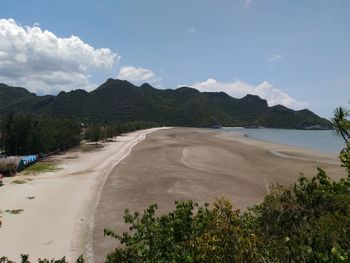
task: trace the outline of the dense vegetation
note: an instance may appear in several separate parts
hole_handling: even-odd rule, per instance
[[[321,169],[318,175],[310,179],[302,177],[295,185],[288,187],[277,187],[265,198],[264,202],[251,208],[247,213],[241,214],[238,210],[234,210],[232,204],[227,200],[222,198],[217,200],[210,209],[207,205],[202,207],[191,201],[176,203],[176,209],[168,214],[156,217],[156,205],[150,206],[143,214],[126,212],[125,222],[130,224],[131,232],[117,235],[112,230],[105,230],[105,234],[117,238],[123,244],[112,253],[108,255],[106,262],[253,262],[350,262],[350,181],[348,177],[340,182],[332,182]]]
[[[43,154],[67,149],[79,145],[82,138],[86,140],[95,142],[121,135],[121,134],[147,128],[156,127],[157,123],[140,122],[135,122],[115,124],[107,123],[102,124],[100,123],[92,124],[84,128],[83,125],[69,119],[34,116],[30,114],[18,113],[15,114],[11,113],[0,119],[0,149],[10,155]]]
[[[63,150],[74,146],[79,145],[81,137],[81,125],[72,120],[43,117],[41,118],[35,117],[29,114],[18,113],[16,114],[10,114],[4,117],[0,124],[0,149],[2,149],[9,155],[21,155],[43,153],[47,153],[59,150]]]
[[[110,229],[105,229],[105,235],[118,239],[122,245],[108,255],[106,259],[106,263],[129,262],[244,262],[250,263],[311,262],[350,262],[350,112],[342,108],[337,108],[332,122],[337,131],[343,138],[346,144],[340,155],[341,165],[347,169],[348,176],[338,181],[333,181],[322,169],[318,169],[317,175],[311,178],[302,177],[294,184],[290,186],[275,186],[262,203],[252,207],[245,213],[235,210],[231,202],[224,198],[220,198],[212,205],[200,205],[192,201],[176,202],[175,210],[165,215],[156,216],[157,204],[152,205],[141,214],[137,212],[132,213],[126,210],[124,218],[126,223],[130,225],[130,231],[118,235]],[[65,258],[55,261],[39,260],[40,263],[66,263]],[[22,255],[22,262],[29,263],[27,255]],[[79,258],[77,262],[83,262],[83,258]],[[6,262],[4,257],[0,262]]]
[[[109,79],[94,91],[77,90],[69,92],[61,92],[56,96],[37,96],[22,88],[10,87],[0,83],[0,116],[10,112],[15,112],[19,111],[28,112],[38,115],[51,116],[74,119],[82,123],[126,123],[142,121],[146,122],[157,123],[162,126],[184,126],[207,127],[216,125],[229,126],[258,126],[288,128],[304,128],[317,125],[327,128],[332,127],[329,121],[319,117],[307,109],[298,111],[292,110],[280,105],[269,107],[266,101],[257,96],[249,95],[241,99],[235,99],[222,92],[200,92],[195,89],[184,87],[173,90],[169,89],[163,90],[156,89],[146,83],[138,87],[126,81]]]
[[[81,124],[68,119],[62,119],[47,117],[34,116],[30,114],[19,113],[15,114],[7,114],[0,122],[0,148],[9,155],[43,154],[67,149],[79,145],[82,138],[89,141],[96,142],[136,130],[145,129],[158,126],[154,123],[142,122],[136,122],[116,124],[104,123],[105,124],[97,123],[83,128]]]

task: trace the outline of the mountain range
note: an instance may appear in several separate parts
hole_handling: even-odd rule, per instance
[[[252,127],[261,126],[275,128],[293,128],[298,129],[325,128],[331,128],[330,122],[326,119],[320,117],[307,109],[296,111],[280,105],[269,107],[267,101],[255,95],[247,95],[240,99],[234,98],[223,92],[201,92],[188,86],[175,89],[157,89],[146,83],[140,86],[136,86],[125,80],[109,79],[96,89],[90,92],[80,89],[68,92],[61,91],[57,96],[51,95],[39,96],[23,88],[9,86],[5,84],[0,84],[0,116],[12,112],[25,112],[37,115],[71,118],[88,123],[105,123],[142,121],[158,123],[158,125],[207,127],[216,126],[248,126]]]

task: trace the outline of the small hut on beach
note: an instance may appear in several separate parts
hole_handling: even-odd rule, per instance
[[[2,175],[7,175],[11,176],[15,175],[17,171],[20,171],[24,169],[25,167],[24,161],[23,161],[21,157],[9,157],[5,158],[1,158],[0,161],[0,173],[4,174]]]
[[[1,173],[5,175],[12,176],[16,174],[16,172],[19,172],[23,170],[27,167],[32,165],[38,161],[38,155],[29,155],[25,156],[12,156],[4,158],[0,158],[0,175]]]

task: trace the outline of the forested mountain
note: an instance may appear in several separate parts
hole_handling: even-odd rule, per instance
[[[12,112],[26,112],[41,115],[72,118],[84,122],[121,122],[144,121],[157,123],[161,125],[176,126],[188,126],[209,127],[214,125],[233,126],[257,126],[287,128],[306,128],[317,125],[327,128],[331,127],[330,122],[316,115],[307,109],[298,111],[292,110],[280,105],[269,107],[266,101],[254,95],[248,95],[240,99],[233,98],[222,92],[200,92],[194,88],[182,87],[174,90],[170,89],[164,90],[157,89],[148,84],[144,84],[138,87],[126,81],[120,80],[108,79],[104,84],[90,92],[83,90],[76,90],[69,92],[61,92],[56,96],[49,95],[43,96],[38,96],[22,88],[8,86],[0,83],[0,115]]]

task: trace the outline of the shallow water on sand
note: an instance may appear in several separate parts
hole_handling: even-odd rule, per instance
[[[260,129],[249,129],[238,127],[226,127],[221,130],[228,132],[238,132],[244,134],[249,138],[261,140],[276,143],[305,148],[318,151],[329,153],[339,153],[345,145],[341,137],[336,135],[333,130],[304,130],[282,129],[270,129],[266,128]]]

